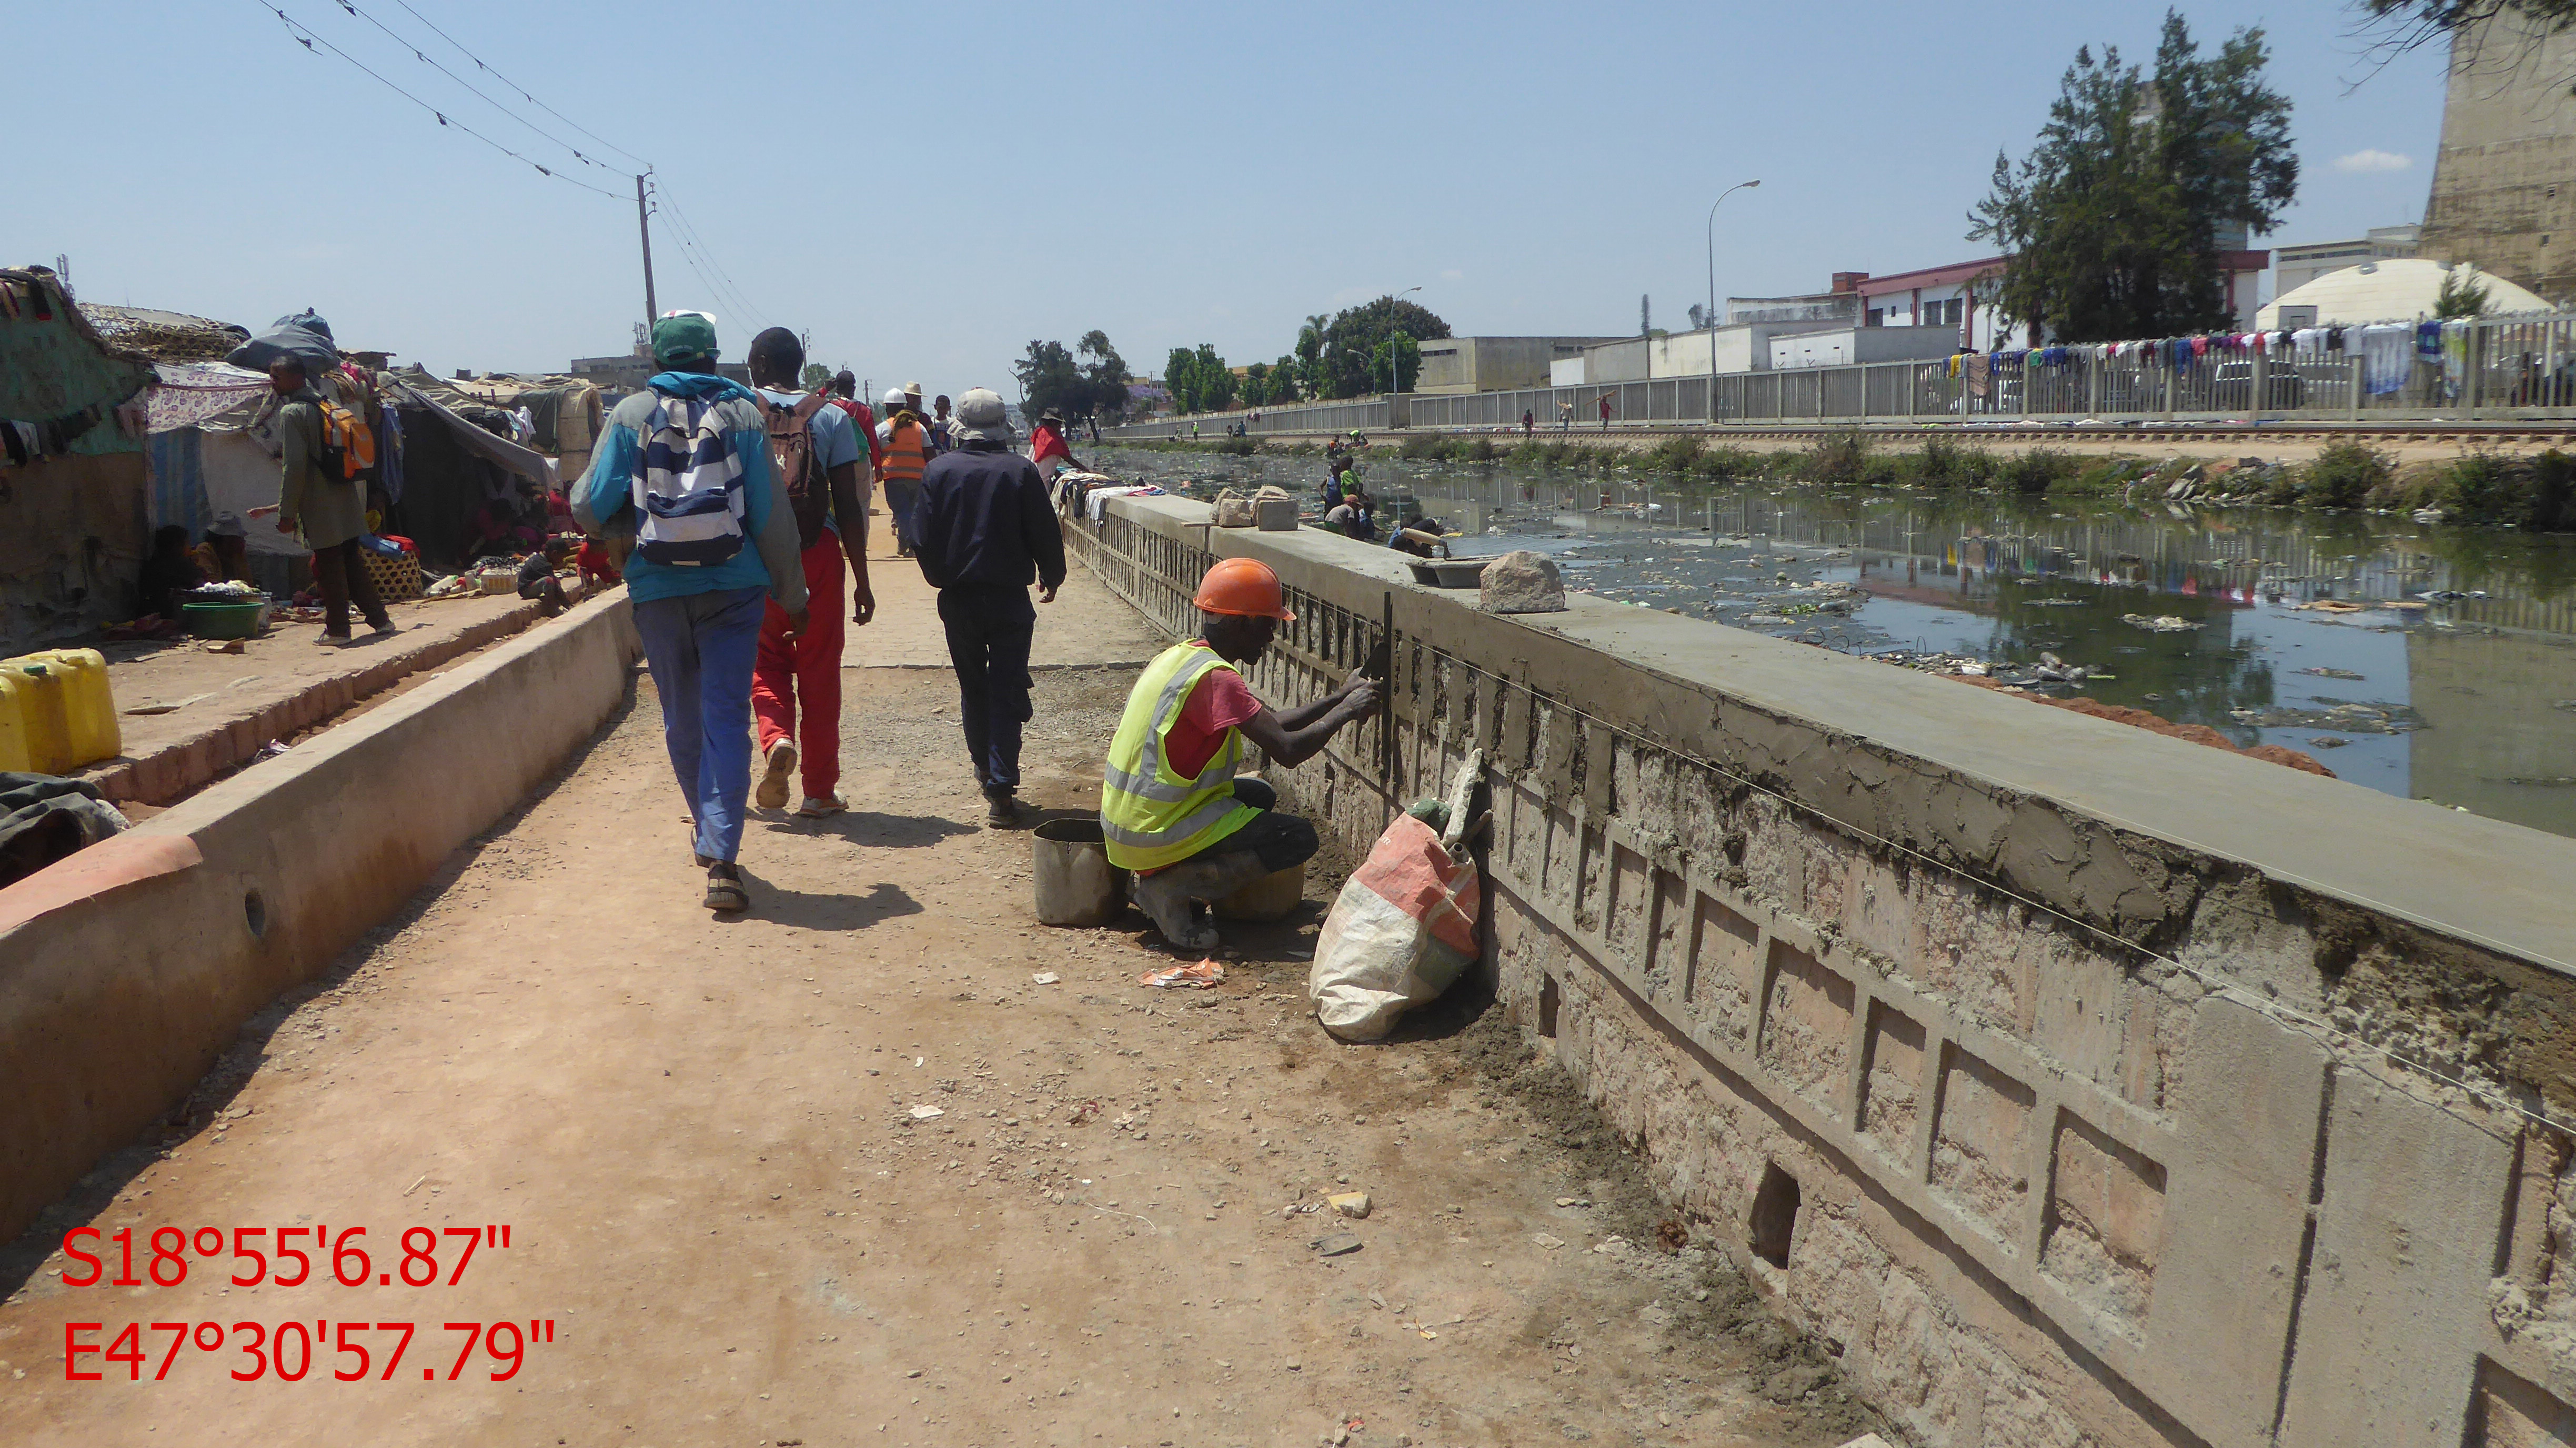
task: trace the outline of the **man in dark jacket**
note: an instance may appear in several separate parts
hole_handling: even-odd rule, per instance
[[[1026,589],[1035,580],[1040,602],[1052,603],[1067,571],[1061,532],[1038,469],[1012,450],[1003,400],[988,388],[967,391],[956,406],[958,448],[934,459],[923,473],[915,517],[918,557],[924,579],[939,590],[939,610],[961,691],[961,720],[979,784],[988,802],[988,823],[997,827],[1017,823],[1021,728],[1031,715],[1027,664],[1036,616]]]

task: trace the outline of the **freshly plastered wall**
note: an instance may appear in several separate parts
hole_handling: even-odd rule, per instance
[[[1471,748],[1485,751],[1493,797],[1487,958],[1505,1007],[1638,1147],[1664,1192],[1840,1356],[1853,1381],[1925,1445],[2568,1443],[2576,1392],[2576,1294],[2566,1287],[2576,1151],[2551,1121],[2576,1120],[2575,842],[1736,629],[1576,596],[1568,613],[1505,619],[1476,612],[1475,597],[1415,587],[1396,556],[1328,535],[1211,529],[1200,504],[1134,498],[1071,530],[1077,555],[1168,631],[1189,628],[1188,594],[1212,557],[1249,553],[1280,570],[1299,618],[1250,674],[1272,703],[1304,701],[1387,648],[1392,716],[1348,731],[1300,770],[1270,772],[1299,806],[1363,847],[1397,803],[1434,790]]]

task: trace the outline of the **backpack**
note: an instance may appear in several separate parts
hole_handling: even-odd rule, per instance
[[[828,472],[816,452],[810,421],[829,400],[818,393],[808,395],[792,409],[761,397],[771,461],[797,522],[801,547],[809,548],[822,539],[830,501]]]
[[[719,564],[734,558],[744,544],[745,495],[742,460],[735,450],[720,397],[697,400],[657,394],[629,486],[637,518],[636,555],[656,564],[699,566]]]
[[[323,398],[318,403],[320,441],[319,466],[325,478],[341,482],[356,483],[373,480],[376,470],[376,446],[373,430],[362,414],[334,400]]]

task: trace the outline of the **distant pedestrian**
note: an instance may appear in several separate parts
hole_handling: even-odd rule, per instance
[[[1059,471],[1080,468],[1071,455],[1064,433],[1064,420],[1059,410],[1048,408],[1031,434],[1030,456],[1041,477],[1051,483]]]
[[[584,532],[599,536],[613,523],[632,530],[637,543],[625,570],[634,621],[660,703],[669,758],[690,810],[695,858],[707,872],[705,907],[724,913],[747,909],[749,897],[736,864],[752,758],[751,688],[764,610],[772,600],[786,613],[790,638],[806,631],[808,590],[798,556],[796,523],[771,461],[763,406],[750,388],[716,373],[717,339],[713,321],[701,313],[673,313],[654,324],[650,345],[661,372],[613,410],[572,508]]]
[[[832,380],[829,390],[832,395],[832,405],[854,421],[869,451],[870,468],[872,476],[881,466],[882,461],[876,434],[877,419],[867,401],[858,395],[858,383],[853,373],[846,369],[837,373]]]
[[[913,522],[922,476],[933,451],[926,426],[917,410],[918,395],[890,388],[883,398],[887,417],[877,425],[876,435],[881,447],[880,477],[896,535],[897,557],[914,557],[917,537]]]
[[[1575,410],[1574,404],[1571,399],[1561,399],[1558,404],[1558,419],[1561,432],[1569,431]]]
[[[323,642],[344,643],[352,638],[348,611],[353,600],[374,634],[390,634],[396,629],[365,565],[358,539],[366,529],[367,487],[362,475],[354,471],[355,428],[364,429],[372,422],[314,388],[301,357],[286,352],[270,364],[271,387],[284,402],[276,423],[281,446],[281,491],[276,527],[281,534],[302,534],[325,611]],[[365,445],[371,461],[373,443],[370,431]]]
[[[1534,435],[1535,420],[1533,411],[1525,407],[1521,420],[1524,430],[1525,440]]]
[[[1606,432],[1612,415],[1613,409],[1611,394],[1605,390],[1598,397],[1597,404],[1601,428]]]
[[[791,635],[788,615],[773,602],[764,613],[751,694],[764,770],[753,799],[762,808],[784,809],[792,771],[801,768],[800,817],[820,819],[848,808],[838,793],[845,556],[852,623],[864,627],[876,611],[864,553],[864,500],[868,492],[867,454],[852,420],[820,394],[810,396],[795,389],[805,359],[797,334],[775,326],[756,336],[748,354],[749,371],[764,405],[770,458],[797,527],[801,567],[809,595],[809,626]]]
[[[918,516],[919,559],[924,579],[939,590],[939,610],[960,689],[961,721],[990,824],[999,828],[1019,821],[1018,785],[1022,726],[1030,717],[1028,657],[1036,617],[1026,589],[1035,580],[1040,602],[1053,603],[1066,572],[1062,533],[1035,464],[1008,449],[1010,431],[1002,398],[981,387],[964,393],[958,408],[961,448],[932,462],[923,477]]]
[[[935,455],[949,451],[956,446],[956,426],[951,415],[951,399],[945,395],[939,395],[934,402],[934,415],[930,423],[930,433]]]

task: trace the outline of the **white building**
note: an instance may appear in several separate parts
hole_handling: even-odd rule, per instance
[[[2274,296],[2282,296],[2325,274],[2370,261],[2416,257],[2421,226],[2409,225],[2370,228],[2364,238],[2278,247],[2274,254]]]
[[[1949,327],[1956,333],[1959,344],[1982,353],[2037,345],[2042,339],[2033,327],[2009,323],[1995,307],[1978,303],[1975,293],[1981,284],[1989,286],[2010,266],[2010,258],[2001,256],[1884,276],[1863,276],[1854,287],[1863,298],[1863,326]],[[2226,306],[2236,327],[2252,331],[2259,300],[2259,282],[2272,257],[2268,250],[2234,247],[2217,254]]]

